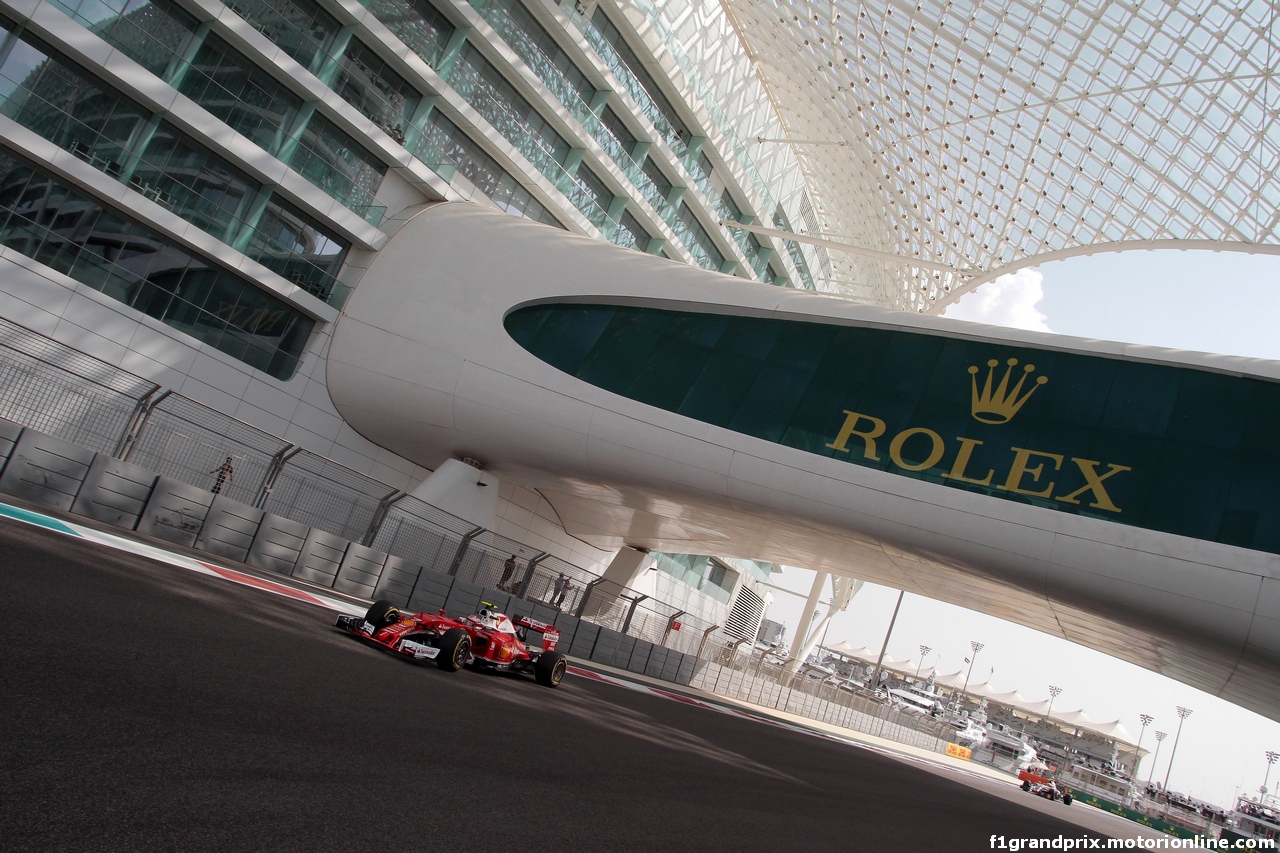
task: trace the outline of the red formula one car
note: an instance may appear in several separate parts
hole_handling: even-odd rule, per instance
[[[551,687],[559,686],[567,669],[567,657],[556,649],[561,632],[553,626],[524,616],[509,617],[486,604],[477,614],[454,619],[441,612],[407,614],[388,601],[376,601],[364,617],[345,615],[338,616],[337,627],[385,649],[416,661],[433,661],[443,670],[456,671],[468,664],[478,669],[532,673],[539,684]],[[530,631],[542,634],[541,649],[531,649],[526,643]]]
[[[1071,805],[1073,797],[1069,789],[1058,786],[1055,781],[1035,782],[1024,780],[1021,786],[1023,790],[1051,800],[1060,800],[1066,805]]]

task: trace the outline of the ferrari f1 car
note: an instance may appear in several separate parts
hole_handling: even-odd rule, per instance
[[[392,652],[419,662],[434,661],[439,668],[453,672],[468,664],[477,669],[532,673],[539,684],[551,687],[559,686],[567,669],[567,657],[556,649],[561,632],[553,626],[525,616],[510,617],[487,605],[474,615],[457,618],[448,617],[444,612],[407,614],[388,601],[376,601],[363,617],[340,614],[336,624],[338,628]],[[542,635],[541,649],[535,649],[527,645],[529,631]]]
[[[1073,797],[1069,789],[1059,787],[1055,781],[1040,781],[1034,782],[1025,778],[1021,786],[1023,790],[1051,800],[1060,800],[1066,805],[1071,805]]]

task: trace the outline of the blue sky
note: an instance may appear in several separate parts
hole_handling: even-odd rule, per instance
[[[1050,683],[1064,689],[1054,706],[1065,711],[1082,708],[1099,723],[1119,719],[1137,737],[1140,712],[1156,717],[1143,740],[1144,748],[1155,748],[1154,730],[1169,732],[1154,770],[1155,780],[1164,780],[1177,722],[1176,705],[1194,709],[1184,726],[1169,787],[1228,806],[1238,790],[1256,792],[1266,772],[1265,750],[1280,749],[1280,724],[1181,684],[1093,651],[1020,626],[908,594],[889,645],[891,657],[919,660],[919,644],[933,648],[925,663],[948,673],[960,670],[972,639],[986,644],[972,671],[975,684],[988,680],[1000,691],[1018,690],[1031,701],[1046,699]],[[1052,263],[992,282],[952,306],[945,316],[994,324],[1172,348],[1280,360],[1280,257],[1221,252],[1143,252],[1105,254]],[[830,627],[827,640],[879,649],[898,592],[867,585]],[[792,637],[803,606],[803,599],[777,592],[767,617],[786,623]],[[807,593],[814,574],[789,568],[778,584]],[[1150,755],[1140,769],[1144,781],[1152,769]]]

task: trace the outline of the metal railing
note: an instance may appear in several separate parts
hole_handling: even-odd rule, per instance
[[[472,584],[498,589],[587,619],[600,626],[706,661],[690,684],[711,692],[935,751],[946,751],[948,725],[889,705],[838,680],[789,669],[785,661],[752,650],[751,644],[725,633],[720,626],[688,614],[676,606],[604,580],[596,573],[454,516],[375,479],[300,448],[287,441],[0,318],[0,417],[101,453],[107,453],[191,486],[210,491],[218,480],[220,494]],[[230,456],[233,474],[224,480],[217,473]],[[518,558],[514,572],[505,568],[511,555]]]
[[[751,648],[750,644],[731,641],[718,644],[706,653],[712,663],[690,685],[756,705],[802,716],[839,727],[906,744],[930,751],[945,753],[949,738],[956,730],[946,722],[884,700],[844,679],[828,676],[826,672],[806,666],[789,667],[786,660]]]

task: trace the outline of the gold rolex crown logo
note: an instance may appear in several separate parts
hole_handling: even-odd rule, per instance
[[[993,391],[994,371],[999,364],[997,358],[987,361],[988,369],[984,385],[979,392],[977,376],[980,367],[972,366],[967,369],[972,377],[972,395],[971,412],[974,418],[987,424],[1001,424],[1009,422],[1031,396],[1039,385],[1045,384],[1049,380],[1043,375],[1037,377],[1034,384],[1023,395],[1022,390],[1026,381],[1035,368],[1032,364],[1023,365],[1023,371],[1011,389],[1009,387],[1014,368],[1018,363],[1017,358],[1008,358],[1006,371]]]

